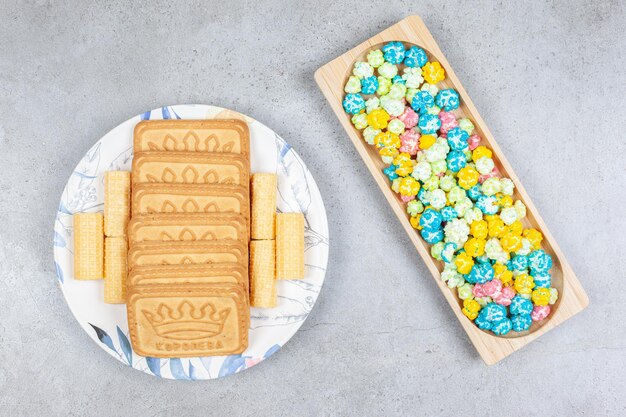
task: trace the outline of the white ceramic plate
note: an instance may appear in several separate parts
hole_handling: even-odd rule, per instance
[[[152,110],[124,122],[106,134],[89,150],[72,173],[61,197],[54,228],[54,254],[56,271],[60,285],[70,309],[84,330],[99,346],[118,360],[145,373],[171,379],[202,380],[218,378],[245,370],[264,360],[281,348],[296,332],[307,317],[316,301],[324,280],[328,257],[329,244],[326,212],[317,186],[311,174],[295,151],[271,129],[253,119],[225,109],[204,105],[175,105]],[[277,205],[279,211],[303,212],[305,216],[305,252],[306,276],[304,280],[278,281],[278,307],[271,309],[251,309],[251,322],[248,349],[242,354],[226,356],[176,359],[164,359],[141,357],[133,351],[129,342],[126,310],[124,305],[112,305],[103,303],[103,281],[76,281],[73,277],[73,213],[103,211],[103,172],[109,170],[130,170],[133,156],[132,140],[134,126],[142,119],[189,119],[240,118],[249,124],[251,141],[251,172],[275,172],[278,176]]]

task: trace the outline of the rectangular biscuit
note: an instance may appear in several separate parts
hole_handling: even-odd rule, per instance
[[[103,247],[104,243],[103,222],[103,217],[102,213],[77,213],[73,215],[74,233],[74,278],[78,280],[94,280],[103,278]]]
[[[193,242],[179,241],[174,241],[170,242],[148,242],[135,244],[129,252],[128,257],[129,269],[137,266],[160,265],[193,264],[222,263],[226,262],[243,263],[247,262],[248,256],[247,257],[248,249],[246,245],[237,241],[197,241]]]
[[[104,232],[107,237],[118,237],[125,236],[127,223],[130,216],[130,177],[131,173],[127,171],[107,171],[104,175],[104,195],[105,199],[104,206]]]
[[[141,214],[168,213],[231,213],[240,214],[249,219],[250,206],[248,193],[245,187],[238,185],[212,185],[194,184],[176,185],[152,183],[138,183],[133,190],[133,200],[132,208],[133,216]]]
[[[248,189],[249,185],[249,172],[250,162],[243,156],[238,154],[222,153],[157,152],[142,152],[134,155],[132,169],[132,181],[133,185],[140,183],[194,184],[230,184],[241,185]]]
[[[140,355],[161,358],[228,355],[242,353],[248,345],[249,310],[244,291],[236,286],[211,287],[197,286],[186,288],[153,286],[155,287],[134,287],[129,292],[127,311],[131,343],[134,351]]]
[[[234,153],[249,156],[249,130],[247,125],[244,121],[232,119],[196,120],[145,120],[138,123],[134,130],[134,153],[150,151],[208,152],[221,153]]]
[[[277,177],[275,174],[263,173],[256,173],[252,175],[251,182],[251,239],[266,240],[270,240],[275,238],[276,193]]]
[[[250,305],[256,307],[269,308],[276,307],[277,303],[277,299],[275,273],[275,241],[271,240],[254,240],[250,242],[250,262],[249,266],[250,286]]]
[[[132,269],[128,277],[128,286],[147,285],[175,285],[183,287],[189,284],[221,284],[240,285],[247,290],[248,284],[247,265],[236,263],[218,263],[207,265],[182,265],[138,266]]]
[[[104,245],[104,302],[112,304],[125,303],[126,299],[127,260],[127,243],[125,237],[106,237]]]
[[[132,249],[134,244],[140,242],[159,241],[163,242],[174,241],[234,240],[247,244],[248,239],[247,226],[247,220],[244,216],[237,214],[156,214],[152,215],[142,215],[132,217],[128,227],[129,244]]]
[[[302,213],[279,213],[276,217],[276,275],[277,279],[300,279],[304,278],[305,269],[304,266],[304,217]]]

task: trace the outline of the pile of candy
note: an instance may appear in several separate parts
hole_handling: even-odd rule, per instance
[[[344,109],[367,143],[376,147],[387,167],[383,171],[391,182],[391,187],[406,204],[411,224],[431,246],[431,255],[445,264],[441,276],[449,288],[455,288],[462,303],[462,312],[481,329],[500,335],[528,330],[533,321],[545,320],[558,297],[557,289],[551,287],[551,257],[541,249],[542,235],[537,229],[524,228],[521,220],[526,214],[526,208],[521,200],[513,201],[514,184],[510,179],[501,177],[494,164],[491,150],[481,144],[481,138],[475,133],[472,120],[454,115],[460,104],[459,94],[452,88],[440,89],[437,84],[445,79],[445,71],[439,62],[430,62],[425,51],[417,46],[406,47],[400,42],[390,42],[380,49],[370,51],[365,62],[356,62],[345,87]]]

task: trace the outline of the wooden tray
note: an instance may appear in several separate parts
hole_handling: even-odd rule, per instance
[[[418,16],[409,16],[318,69],[315,74],[315,79],[386,198],[433,276],[437,284],[484,361],[490,365],[497,362],[584,309],[589,303],[587,295],[512,168],[504,156],[484,121],[478,112],[426,26]],[[431,258],[429,246],[410,225],[404,204],[391,189],[389,181],[382,171],[385,167],[375,148],[364,142],[359,131],[354,128],[342,105],[344,93],[343,88],[356,60],[366,61],[365,57],[370,50],[379,48],[389,41],[398,41],[419,46],[427,52],[430,60],[439,61],[446,71],[446,79],[438,85],[442,88],[453,88],[460,94],[461,107],[453,112],[459,117],[466,117],[473,121],[478,135],[482,137],[482,142],[494,152],[493,159],[500,173],[514,182],[516,190],[513,198],[522,200],[527,208],[527,215],[523,222],[525,227],[535,227],[544,234],[542,248],[552,256],[554,265],[551,270],[553,286],[559,290],[559,298],[549,317],[541,322],[535,322],[529,331],[519,333],[511,332],[506,336],[500,337],[481,330],[461,313],[461,304],[454,290],[449,289],[439,276],[444,264]]]

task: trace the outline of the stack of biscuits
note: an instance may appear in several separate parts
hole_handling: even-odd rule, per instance
[[[246,123],[236,120],[154,120],[140,122],[134,130],[134,156],[132,174],[131,219],[128,226],[128,245],[127,312],[133,349],[141,355],[155,357],[188,357],[237,354],[247,348],[250,315],[248,293],[248,251],[250,220],[249,182],[250,170],[249,132]]]

